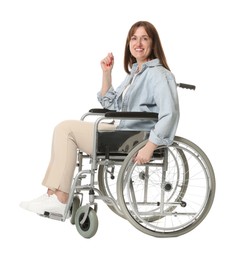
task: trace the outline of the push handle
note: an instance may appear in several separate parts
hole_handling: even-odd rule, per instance
[[[194,90],[196,89],[196,86],[188,84],[182,83],[178,83],[177,85],[178,87],[187,89]]]

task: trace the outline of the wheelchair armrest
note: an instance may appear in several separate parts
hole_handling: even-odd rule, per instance
[[[136,118],[153,119],[157,120],[158,119],[158,115],[157,113],[147,112],[106,112],[105,115],[105,117],[110,118]]]
[[[158,113],[148,112],[118,112],[115,110],[111,110],[103,108],[93,108],[89,110],[89,113],[100,114],[105,114],[103,115],[107,118],[115,118],[138,119],[147,119],[158,120]]]
[[[107,112],[115,112],[115,110],[111,110],[103,108],[93,108],[88,111],[91,113],[102,113],[103,114]]]

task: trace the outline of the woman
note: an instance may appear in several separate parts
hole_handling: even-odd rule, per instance
[[[126,41],[124,59],[124,68],[127,73],[127,76],[121,85],[115,90],[112,86],[112,70],[114,63],[114,56],[110,52],[101,62],[101,66],[103,74],[101,91],[98,94],[98,100],[104,108],[120,111],[128,111],[155,112],[159,114],[159,118],[158,122],[151,121],[129,120],[121,120],[117,127],[124,129],[146,130],[150,131],[149,139],[146,145],[140,150],[136,156],[135,161],[139,164],[147,163],[151,158],[154,151],[158,145],[170,145],[173,141],[176,131],[179,119],[179,111],[178,98],[175,79],[168,66],[158,33],[155,27],[150,23],[146,21],[139,21],[130,28]],[[77,148],[86,153],[91,154],[93,146],[93,123],[75,120],[61,123],[55,127],[52,146],[52,156],[45,176],[42,184],[47,187],[47,193],[37,199],[27,202],[22,202],[20,207],[42,215],[45,211],[56,213],[63,214],[66,206],[76,164],[77,152]],[[115,125],[102,124],[99,129],[114,129]]]

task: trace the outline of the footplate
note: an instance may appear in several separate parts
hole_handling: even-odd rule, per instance
[[[43,217],[52,219],[60,221],[64,221],[64,216],[61,214],[57,213],[47,212],[45,210],[44,214],[38,214]]]

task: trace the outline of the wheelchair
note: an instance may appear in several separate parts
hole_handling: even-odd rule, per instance
[[[158,120],[158,115],[154,113],[138,112],[117,112],[104,109],[92,109],[80,118],[85,121],[88,116],[97,116],[94,125],[94,149],[90,156],[78,150],[78,171],[74,178],[68,202],[63,216],[51,213],[43,216],[63,221],[70,217],[70,222],[75,225],[79,234],[85,238],[92,238],[98,230],[98,219],[97,215],[98,205],[97,200],[102,200],[114,213],[130,222],[136,229],[148,235],[156,237],[175,237],[188,233],[199,225],[207,215],[210,210],[214,200],[216,185],[214,171],[210,161],[202,149],[192,142],[182,137],[176,136],[173,143],[169,146],[159,146],[154,152],[151,161],[141,165],[134,163],[133,159],[137,153],[146,143],[150,132],[121,130],[107,131],[98,131],[98,124],[105,120]],[[180,83],[178,87],[194,90],[196,86]],[[84,169],[84,163],[87,159],[89,168]],[[87,194],[87,203],[83,202]]]

